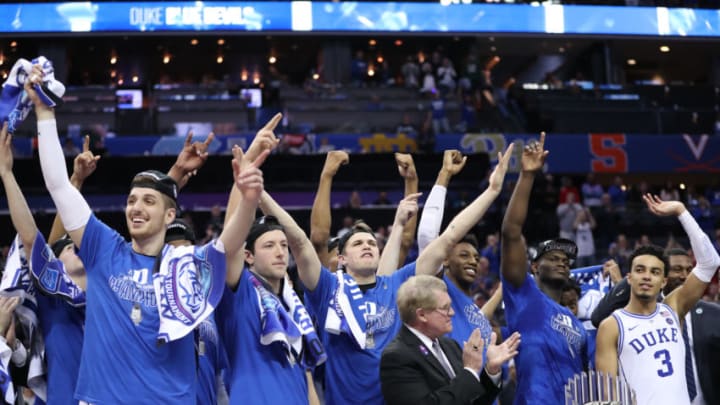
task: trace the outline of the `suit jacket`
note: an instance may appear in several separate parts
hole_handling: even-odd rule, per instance
[[[720,305],[712,303],[700,301],[691,311],[693,349],[700,386],[706,404],[720,404],[720,362]]]
[[[404,325],[397,336],[383,351],[380,366],[380,376],[382,392],[387,405],[410,404],[414,405],[429,404],[460,404],[491,405],[500,390],[491,380],[483,369],[479,380],[469,371],[464,369],[460,346],[452,338],[440,337],[439,342],[457,377],[451,380],[432,352]]]

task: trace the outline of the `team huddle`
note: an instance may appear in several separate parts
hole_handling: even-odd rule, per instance
[[[329,152],[318,185],[309,236],[265,189],[261,168],[279,142],[273,131],[283,116],[278,114],[257,133],[248,150],[233,147],[232,176],[224,225],[218,237],[204,245],[195,245],[195,234],[178,217],[178,192],[205,162],[212,134],[203,142],[192,142],[191,135],[169,172],[145,170],[133,177],[124,209],[130,240],[100,221],[79,191],[83,182],[95,169],[99,158],[86,149],[75,159],[72,176],[68,176],[52,107],[40,97],[34,85],[43,82],[43,69],[35,65],[24,86],[37,118],[39,157],[44,181],[59,215],[47,240],[41,234],[13,174],[11,137],[5,124],[0,135],[0,173],[30,282],[25,290],[36,299],[44,373],[39,380],[9,381],[16,355],[15,323],[26,295],[0,295],[0,334],[5,337],[1,355],[4,399],[8,404],[22,399],[18,387],[30,387],[42,404],[218,404],[496,404],[510,362],[517,372],[516,404],[566,404],[566,383],[584,371],[595,370],[625,383],[634,393],[630,402],[642,405],[720,403],[708,387],[720,379],[697,375],[702,360],[690,352],[702,340],[691,315],[720,264],[715,248],[682,203],[645,195],[645,204],[655,216],[677,216],[692,246],[694,266],[685,252],[666,252],[654,246],[637,248],[630,258],[626,276],[595,307],[598,329],[589,329],[561,302],[578,249],[573,241],[548,238],[529,256],[523,232],[534,179],[546,161],[545,134],[519,152],[521,170],[502,222],[500,264],[502,285],[481,309],[474,303],[471,291],[479,260],[477,242],[469,234],[501,192],[514,145],[499,155],[486,189],[455,216],[441,233],[443,211],[449,180],[463,168],[467,158],[448,150],[418,222],[418,180],[409,155],[396,157],[405,185],[405,197],[399,204],[382,254],[373,230],[359,222],[337,239],[330,240],[330,195],[333,175],[350,159],[344,151]],[[498,306],[503,305],[508,326],[497,329],[489,321]],[[416,227],[419,254],[415,262],[404,264],[408,249],[414,243]],[[298,271],[295,282],[287,275],[291,257]]]

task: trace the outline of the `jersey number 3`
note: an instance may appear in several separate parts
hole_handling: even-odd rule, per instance
[[[662,368],[657,370],[657,374],[661,377],[666,377],[672,375],[674,371],[673,368],[668,350],[664,349],[658,351],[654,353],[654,359],[661,359]]]

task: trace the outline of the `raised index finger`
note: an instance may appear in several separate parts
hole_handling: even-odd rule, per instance
[[[540,134],[540,139],[539,143],[540,143],[541,150],[544,150],[544,145],[546,134],[543,130]]]
[[[274,131],[280,121],[281,121],[282,117],[282,113],[278,113],[263,127],[263,131],[264,130]]]
[[[83,147],[82,152],[87,152],[89,151],[90,141],[90,137],[89,135],[85,135],[83,142]]]
[[[211,132],[207,137],[204,143],[205,146],[209,146],[210,144],[214,139],[214,137],[215,137],[213,132]]]
[[[187,134],[184,142],[184,146],[187,147],[191,145],[193,136],[193,131],[191,130],[189,130]]]

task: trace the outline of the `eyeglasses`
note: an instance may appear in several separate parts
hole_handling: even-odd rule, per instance
[[[432,309],[432,311],[436,311],[441,314],[447,317],[450,317],[451,315],[452,308],[450,304],[449,304],[445,306]]]

